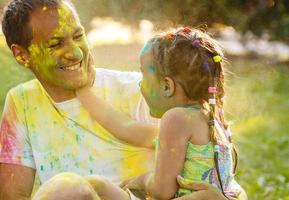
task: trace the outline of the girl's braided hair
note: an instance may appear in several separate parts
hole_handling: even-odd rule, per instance
[[[224,87],[224,71],[222,62],[225,59],[222,50],[216,41],[203,31],[196,29],[192,29],[185,27],[187,28],[181,28],[174,32],[164,33],[156,36],[150,40],[154,63],[158,77],[162,77],[169,76],[176,82],[180,84],[188,98],[199,103],[203,109],[207,111],[208,122],[211,140],[216,146],[218,143],[218,137],[215,131],[215,119],[219,120],[224,129],[229,128],[224,118],[223,109],[223,98],[225,94]],[[234,155],[235,169],[237,164],[237,154],[234,148]],[[218,172],[218,162],[215,160],[216,167]],[[229,140],[231,143],[231,139],[229,136]]]

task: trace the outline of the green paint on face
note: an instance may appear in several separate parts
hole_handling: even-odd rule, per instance
[[[32,15],[31,25],[33,30],[33,39],[28,49],[30,53],[32,65],[31,69],[42,84],[60,88],[67,90],[73,90],[85,85],[88,79],[88,59],[89,51],[88,44],[83,27],[81,25],[78,17],[70,7],[65,4],[61,4],[57,10],[49,8],[45,12],[41,11],[35,11]]]
[[[149,94],[149,98],[156,98],[157,97],[157,93],[154,91],[150,91]]]

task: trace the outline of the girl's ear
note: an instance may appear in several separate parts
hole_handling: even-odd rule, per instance
[[[30,67],[30,57],[29,53],[26,49],[21,46],[16,44],[12,44],[11,46],[11,50],[16,60],[19,64],[24,66],[26,67]]]
[[[165,77],[164,79],[163,88],[163,95],[166,97],[170,97],[174,94],[175,90],[175,85],[174,80],[169,77]]]

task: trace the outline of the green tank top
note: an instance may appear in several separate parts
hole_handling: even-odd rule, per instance
[[[187,148],[184,165],[181,175],[185,180],[190,181],[205,182],[214,186],[217,190],[221,191],[221,188],[214,162],[214,144],[211,142],[205,145],[196,145],[189,142]],[[231,143],[223,142],[218,142],[218,161],[220,176],[222,183],[223,188],[225,193],[229,196],[235,196],[235,194],[232,190],[231,186],[234,177],[233,172],[232,145]],[[191,193],[192,191],[180,188],[177,192],[176,196],[182,196]]]
[[[204,145],[196,145],[189,142],[187,148],[184,165],[181,176],[186,180],[193,181],[199,181],[197,182],[203,181],[210,182],[210,176],[211,172],[214,168],[214,146],[211,141],[208,144]],[[182,196],[191,192],[190,190],[182,189],[180,188],[177,193],[177,196]]]
[[[184,164],[181,175],[185,180],[189,181],[205,182],[210,184],[218,190],[221,191],[220,185],[215,166],[214,159],[214,145],[211,141],[205,145],[196,145],[189,142],[188,141],[186,154]],[[234,181],[233,168],[232,148],[232,144],[228,142],[219,142],[218,144],[219,148],[218,153],[219,154],[218,159],[220,175],[224,191],[228,196],[235,196],[239,191],[240,186]],[[190,193],[193,191],[180,188],[176,194],[176,198]],[[154,145],[157,149],[159,141],[156,137],[153,142]]]
[[[185,180],[189,181],[205,182],[210,184],[218,190],[221,191],[221,188],[214,162],[214,144],[211,142],[209,142],[205,145],[196,145],[189,142],[188,141],[186,154],[184,164],[181,175]],[[220,176],[222,183],[223,189],[225,194],[229,196],[235,196],[241,191],[241,187],[239,185],[234,179],[232,150],[233,146],[228,140],[228,136],[231,134],[229,129],[225,130],[221,128],[218,122],[215,127],[218,134],[223,135],[224,141],[218,141],[218,161]],[[192,192],[193,191],[180,188],[176,193],[176,197],[179,197]],[[153,144],[157,149],[159,145],[158,138],[153,139]],[[200,109],[200,105],[191,105],[187,108]]]

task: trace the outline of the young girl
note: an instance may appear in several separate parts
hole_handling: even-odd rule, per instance
[[[159,130],[153,126],[139,123],[126,117],[99,98],[88,87],[77,91],[77,95],[83,105],[100,124],[118,138],[135,145],[147,147],[152,147],[152,141],[158,131],[158,137],[155,141],[156,147],[156,161],[154,171],[142,175],[128,182],[127,188],[143,190],[151,197],[158,199],[169,199],[189,193],[190,191],[178,189],[177,177],[180,173],[185,180],[201,181],[210,183],[227,197],[237,197],[243,189],[234,181],[234,172],[236,165],[236,154],[232,144],[230,132],[224,119],[223,112],[224,83],[223,54],[216,41],[203,32],[194,29],[182,28],[174,32],[164,33],[153,38],[142,48],[140,59],[143,78],[140,84],[141,91],[150,109],[150,113],[154,117],[161,118]],[[97,187],[98,193],[111,199],[120,199],[122,191],[113,188],[106,193],[101,187]]]

